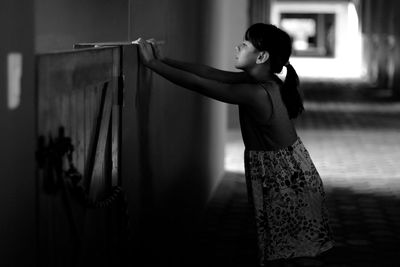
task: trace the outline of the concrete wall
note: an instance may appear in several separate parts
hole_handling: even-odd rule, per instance
[[[33,86],[34,82],[33,71],[33,6],[31,1],[4,0],[0,2],[0,31],[2,35],[2,41],[0,48],[0,121],[1,128],[0,135],[1,142],[0,147],[0,175],[1,179],[0,186],[0,266],[35,266],[35,237],[35,205],[34,152],[35,147],[34,138],[34,95]],[[21,92],[19,105],[12,109],[8,108],[7,77],[7,57],[8,53],[21,53],[23,65],[22,69]]]
[[[249,1],[237,0],[221,0],[217,1],[209,0],[207,2],[209,12],[204,12],[203,21],[203,27],[208,30],[204,31],[203,47],[210,47],[212,43],[213,49],[205,50],[204,59],[206,64],[222,69],[230,71],[237,71],[234,67],[234,60],[235,46],[241,43],[244,37],[245,32],[249,25]],[[220,122],[230,128],[239,127],[239,122],[238,109],[237,105],[222,104],[224,105],[214,106],[221,111],[217,113],[221,116]],[[223,131],[220,135],[226,135]]]
[[[130,0],[106,1],[108,0],[86,0],[82,1],[74,0],[35,0],[35,46],[37,52],[42,52],[58,50],[72,49],[74,44],[80,42],[124,41],[129,39],[129,12]]]
[[[400,3],[394,0],[384,1],[362,0],[360,9],[361,13],[364,51],[364,63],[366,67],[368,77],[371,82],[375,83],[377,87],[389,89],[392,91],[392,95],[396,98],[400,98],[400,24],[400,20],[397,15],[396,11],[400,9]]]
[[[244,37],[245,32],[249,25],[249,1],[237,0],[224,0],[214,1],[210,0],[206,1],[209,12],[205,12],[202,20],[204,29],[203,47],[209,47],[212,43],[212,49],[208,50],[204,49],[204,53],[203,59],[205,63],[220,69],[231,71],[237,71],[234,67],[234,60],[235,46],[241,43]],[[239,126],[238,107],[235,105],[224,105],[213,106],[221,111],[215,113],[221,115],[220,122],[225,124],[229,129],[238,128]],[[219,135],[223,136],[226,134],[222,131]]]

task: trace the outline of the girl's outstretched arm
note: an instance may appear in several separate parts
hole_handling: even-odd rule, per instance
[[[161,42],[159,42],[154,39],[147,40],[152,46],[155,57],[171,67],[177,68],[197,75],[201,77],[225,83],[253,83],[254,81],[247,73],[243,72],[235,72],[225,71],[207,66],[207,65],[185,62],[165,57],[162,51]]]
[[[235,72],[225,71],[210,67],[210,66],[185,62],[180,61],[168,58],[164,58],[160,60],[168,65],[197,75],[201,77],[225,83],[250,83],[254,82],[248,74],[244,72]]]
[[[138,43],[140,51],[141,59],[143,64],[170,81],[178,85],[206,96],[220,101],[232,104],[245,104],[254,105],[260,102],[260,96],[266,94],[261,90],[254,90],[254,86],[250,84],[233,84],[220,82],[202,77],[198,75],[172,67],[155,58],[153,52],[151,45],[145,41],[140,39]]]
[[[178,85],[206,96],[220,101],[232,104],[250,104],[255,101],[254,90],[251,90],[249,84],[236,84],[224,83],[201,77],[192,73],[181,70],[170,66],[158,60],[154,60],[145,65],[168,80]]]

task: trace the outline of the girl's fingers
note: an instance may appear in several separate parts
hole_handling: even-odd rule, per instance
[[[146,48],[142,40],[140,39],[138,39],[137,44],[138,44],[140,53],[143,59],[145,60],[149,57],[147,57],[148,52],[147,54]]]
[[[148,38],[147,43],[149,43],[153,53],[154,53],[154,56],[155,54],[158,59],[158,46],[156,40],[153,38],[150,39],[149,40]]]
[[[145,64],[156,58],[155,56],[155,52],[152,44],[151,45],[151,41],[142,39],[143,38],[139,38],[135,41],[131,43],[135,43],[139,46],[140,56],[144,64]]]
[[[148,38],[147,42],[152,44],[152,45],[156,44],[156,40],[153,38],[149,39]]]
[[[160,41],[157,41],[156,39],[152,38],[145,41],[149,44],[152,52],[155,57],[155,58],[159,59],[163,58],[160,45],[164,42]]]

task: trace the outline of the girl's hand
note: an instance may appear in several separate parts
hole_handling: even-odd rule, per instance
[[[165,58],[164,54],[162,50],[162,46],[163,42],[158,41],[153,38],[146,41],[151,44],[151,45],[153,49],[154,54],[157,60],[163,60]]]
[[[155,58],[151,44],[147,42],[141,38],[140,37],[137,41],[138,47],[139,45],[140,57],[142,62],[145,66],[149,66],[152,61],[156,60],[156,58]]]

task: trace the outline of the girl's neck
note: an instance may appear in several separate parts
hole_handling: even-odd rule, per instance
[[[269,82],[270,81],[274,79],[274,75],[270,70],[269,66],[263,65],[258,65],[253,68],[247,71],[250,76],[258,82],[263,83]]]

